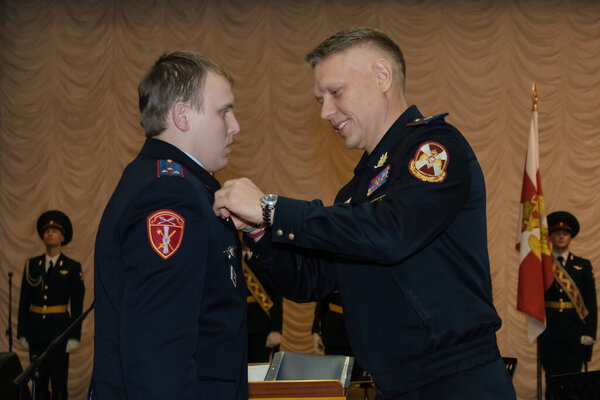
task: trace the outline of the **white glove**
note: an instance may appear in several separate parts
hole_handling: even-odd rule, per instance
[[[266,347],[269,348],[273,348],[281,344],[281,335],[278,331],[273,331],[268,334],[266,341]]]
[[[582,335],[580,339],[581,344],[588,346],[592,345],[594,343],[594,339],[591,337],[586,335]]]
[[[314,332],[313,335],[314,346],[316,350],[320,353],[324,353],[324,345],[321,337],[318,333]]]
[[[26,338],[24,337],[20,337],[19,340],[21,344],[25,349],[29,349],[29,344]]]
[[[78,348],[80,344],[80,343],[78,340],[74,339],[68,339],[67,343],[66,344],[66,353],[68,353]]]

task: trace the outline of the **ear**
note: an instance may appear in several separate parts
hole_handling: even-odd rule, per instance
[[[387,92],[391,88],[392,84],[393,73],[391,63],[387,60],[383,58],[379,58],[373,65],[373,69],[377,82],[377,84],[382,92]]]
[[[174,124],[180,131],[186,131],[190,128],[189,123],[188,113],[190,109],[190,104],[182,102],[177,102],[171,109],[171,117]]]

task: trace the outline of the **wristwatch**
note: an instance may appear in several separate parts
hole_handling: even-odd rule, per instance
[[[273,222],[274,209],[277,202],[278,196],[274,194],[267,194],[261,198],[260,204],[262,209],[263,217],[263,222],[266,227],[271,227]]]

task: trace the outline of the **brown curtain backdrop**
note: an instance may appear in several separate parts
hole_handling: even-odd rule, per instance
[[[126,164],[134,157],[145,139],[138,122],[136,83],[160,54],[179,49],[200,51],[227,67],[235,77],[236,114],[241,125],[228,166],[215,175],[222,181],[243,176],[253,179],[263,190],[304,199],[320,198],[330,205],[337,190],[348,180],[361,153],[347,150],[328,124],[319,118],[319,107],[314,99],[312,71],[302,57],[324,38],[348,26],[370,26],[384,30],[400,44],[407,61],[407,99],[427,115],[450,112],[447,120],[459,128],[471,143],[482,166],[487,183],[489,248],[495,305],[504,323],[497,336],[502,354],[520,359],[514,380],[519,399],[536,398],[536,348],[526,340],[524,315],[515,310],[519,256],[515,249],[520,194],[531,113],[531,86],[534,81],[539,90],[541,171],[548,211],[563,209],[575,212],[581,223],[581,234],[573,241],[572,252],[591,259],[600,281],[600,226],[600,156],[600,2],[593,0],[549,1],[438,0],[380,1],[216,0],[136,0],[2,0],[0,8],[0,331],[5,332],[8,316],[7,272],[13,272],[12,324],[15,335],[20,284],[25,260],[44,251],[35,229],[36,218],[46,209],[63,209],[74,224],[74,239],[63,252],[82,262],[86,287],[85,308],[93,301],[93,252],[95,235],[103,209]],[[70,399],[84,399],[91,372],[93,351],[93,313],[83,324],[82,346],[70,356]],[[310,331],[313,305],[286,303],[283,348],[303,352],[314,351]],[[600,369],[600,345],[596,345],[590,369]],[[26,368],[28,354],[15,340],[14,348]],[[1,334],[0,351],[8,350],[7,336]]]

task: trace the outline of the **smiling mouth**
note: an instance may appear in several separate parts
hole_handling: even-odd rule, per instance
[[[342,134],[342,131],[344,128],[349,122],[348,118],[347,120],[344,121],[338,124],[333,126],[336,131],[341,134]]]

